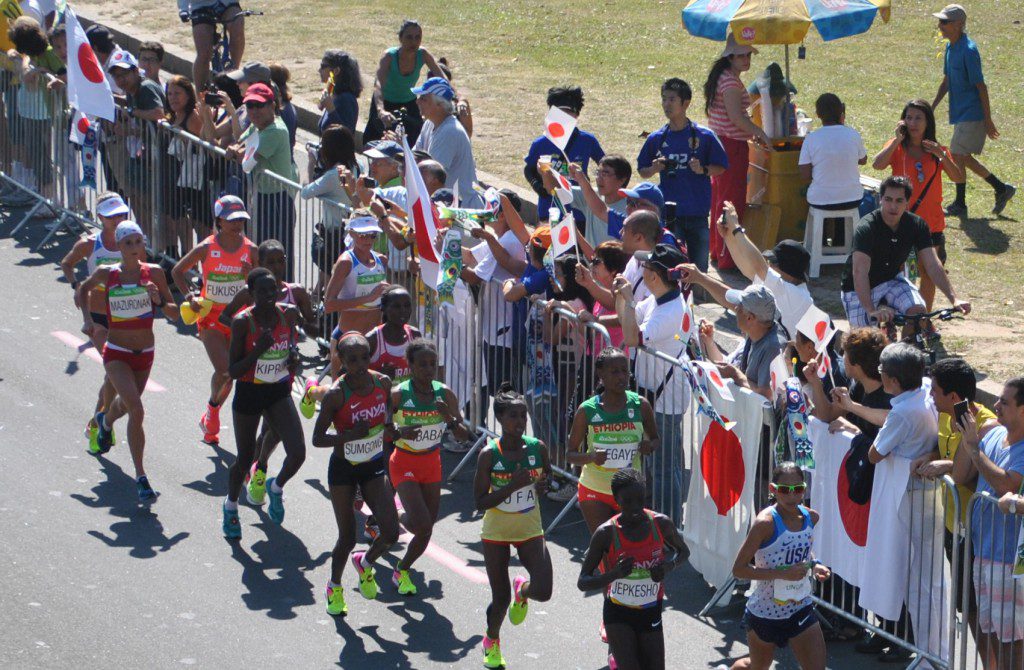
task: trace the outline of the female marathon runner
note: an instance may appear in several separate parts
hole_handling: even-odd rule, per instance
[[[194,312],[202,314],[205,301],[211,309],[197,321],[199,337],[213,366],[210,395],[207,407],[199,421],[204,443],[219,444],[220,410],[231,391],[232,379],[228,373],[228,345],[232,330],[220,322],[220,317],[237,292],[245,286],[247,275],[256,257],[256,245],[244,235],[245,225],[250,219],[242,200],[236,196],[226,195],[217,200],[214,206],[215,222],[218,232],[208,237],[185,255],[173,268],[172,274],[175,284]],[[201,263],[203,285],[198,295],[190,289],[187,273]]]
[[[316,334],[318,323],[313,310],[311,300],[305,288],[284,281],[287,266],[284,247],[279,241],[271,239],[261,243],[257,250],[257,266],[270,270],[278,284],[277,304],[297,307],[301,316],[301,328],[308,334]],[[247,500],[251,505],[264,505],[266,493],[266,477],[269,459],[280,442],[280,438],[273,429],[264,421],[257,443],[257,457],[247,475]],[[222,312],[219,319],[221,324],[230,327],[234,315],[253,304],[252,296],[247,287],[243,287]],[[299,409],[304,416],[307,401],[315,404],[326,391],[326,387],[319,395],[308,393]],[[306,385],[308,390],[315,382],[311,378]],[[306,417],[311,418],[312,412]]]
[[[620,510],[612,493],[611,482],[616,472],[628,466],[639,470],[643,455],[650,454],[658,447],[659,441],[653,409],[647,399],[629,390],[630,375],[628,357],[620,350],[609,346],[601,351],[595,362],[595,370],[603,390],[580,405],[575,415],[568,439],[568,460],[570,464],[583,466],[578,486],[579,506],[591,534]]]
[[[278,477],[267,480],[266,487],[270,501],[268,515],[273,522],[282,523],[284,516],[283,487],[298,471],[305,459],[305,444],[301,423],[291,395],[292,381],[299,363],[296,341],[296,332],[300,316],[298,308],[276,304],[279,287],[272,273],[267,268],[256,268],[248,273],[246,284],[255,304],[236,315],[232,321],[228,371],[232,379],[238,380],[232,404],[233,423],[238,453],[237,461],[230,467],[228,494],[223,506],[223,529],[225,537],[232,539],[241,538],[237,499],[243,484],[243,478],[256,456],[258,428],[262,417],[283,440],[286,456]]]
[[[98,267],[79,288],[79,299],[84,319],[82,332],[92,338],[96,327],[86,296],[100,285],[106,286],[107,341],[103,349],[103,360],[106,373],[117,394],[107,409],[96,414],[98,455],[108,452],[113,445],[113,423],[121,417],[128,414],[128,441],[136,476],[137,491],[141,502],[153,502],[157,496],[147,478],[143,463],[145,436],[143,426],[144,412],[141,397],[148,380],[154,356],[153,322],[155,309],[159,308],[167,318],[173,321],[179,318],[179,308],[174,302],[163,270],[157,265],[143,262],[146,257],[145,239],[141,228],[134,222],[124,221],[115,228],[115,240],[122,257],[120,265]]]
[[[63,259],[60,264],[65,277],[72,287],[76,309],[82,309],[78,290],[80,282],[76,281],[75,268],[82,260],[86,261],[88,275],[92,275],[98,267],[114,265],[121,261],[121,254],[115,240],[115,230],[118,224],[127,219],[130,211],[118,193],[108,192],[98,196],[96,209],[101,228],[97,234],[80,239]],[[99,284],[86,298],[95,325],[91,339],[96,351],[101,352],[106,342],[108,329],[106,314],[105,287]],[[96,440],[97,428],[94,415],[108,408],[115,395],[112,383],[105,377],[100,389],[95,410],[91,415],[86,430],[90,453],[97,453],[99,448]]]
[[[807,486],[802,470],[792,462],[782,462],[774,468],[768,490],[776,498],[776,503],[760,512],[738,553],[732,570],[737,579],[754,581],[756,585],[747,602],[744,615],[750,656],[736,661],[731,670],[766,670],[772,665],[775,649],[790,645],[802,670],[823,670],[826,666],[826,647],[820,624],[817,619],[811,597],[812,588],[808,576],[809,571],[817,581],[823,581],[831,575],[830,569],[814,560],[811,555],[814,528],[819,518],[818,513],[801,505]]]
[[[458,399],[448,387],[436,380],[438,356],[435,344],[424,339],[415,339],[407,345],[406,352],[411,378],[398,384],[391,396],[395,424],[399,433],[389,464],[390,481],[397,491],[403,506],[400,522],[413,536],[407,547],[406,553],[394,570],[392,580],[401,595],[415,595],[417,591],[408,571],[428,546],[439,509],[442,473],[440,453],[441,438],[446,428],[451,429],[461,441],[469,437],[460,415]]]
[[[474,483],[475,508],[484,512],[482,533],[484,558],[492,595],[486,611],[486,630],[483,642],[484,665],[489,668],[505,667],[498,637],[506,609],[512,625],[521,624],[527,614],[529,598],[543,603],[550,599],[552,590],[552,564],[545,543],[538,500],[552,474],[547,447],[539,440],[525,435],[528,414],[525,397],[513,391],[509,382],[503,382],[493,402],[493,410],[502,434],[497,440],[489,439],[479,456]],[[517,576],[510,590],[509,563],[513,546],[530,577]]]
[[[371,353],[370,368],[387,375],[395,386],[409,379],[411,362],[406,360],[406,348],[412,340],[421,336],[420,330],[407,324],[412,315],[413,304],[411,296],[406,289],[400,286],[390,286],[381,296],[380,303],[382,314],[382,323],[365,334],[370,345]]]
[[[382,231],[377,219],[365,209],[356,209],[347,225],[347,230],[353,241],[352,246],[341,254],[335,263],[325,291],[325,312],[339,312],[339,327],[342,332],[354,331],[366,333],[381,323],[380,297],[389,287],[386,281],[387,258],[373,251],[373,245]]]
[[[611,478],[610,487],[620,513],[601,525],[593,534],[581,568],[578,587],[581,591],[605,589],[603,620],[610,648],[609,665],[612,670],[659,670],[665,667],[665,653],[662,620],[665,575],[688,558],[690,552],[669,517],[644,509],[645,485],[642,474],[629,466],[615,472]]]
[[[340,582],[346,560],[350,558],[359,576],[359,590],[366,599],[375,599],[378,590],[373,563],[398,540],[398,521],[393,492],[385,479],[384,432],[397,433],[388,420],[391,383],[388,377],[369,369],[370,351],[366,338],[360,333],[347,333],[339,340],[339,353],[346,370],[323,399],[314,430],[313,443],[315,447],[332,448],[328,473],[328,482],[339,535],[332,553],[331,576],[326,588],[327,612],[334,616],[347,614],[347,607]],[[361,489],[364,498],[379,523],[380,532],[365,552],[352,552],[356,542],[353,502],[357,487]],[[337,434],[328,434],[328,428],[333,424]]]

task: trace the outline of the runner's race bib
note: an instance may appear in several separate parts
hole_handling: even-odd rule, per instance
[[[134,285],[124,285],[113,288],[108,294],[108,299],[111,317],[113,321],[118,322],[141,318],[152,314],[153,308],[148,290],[144,286]]]
[[[215,273],[210,273],[205,289],[205,297],[217,304],[221,304],[225,305],[231,302],[235,295],[246,285],[245,280],[241,273]]]
[[[289,374],[287,368],[289,350],[288,343],[283,343],[282,348],[273,347],[264,352],[257,360],[255,366],[254,379],[256,383],[276,383],[287,380]]]
[[[441,438],[447,426],[443,423],[438,423],[434,424],[416,426],[419,431],[418,436],[414,439],[410,439],[402,438],[400,441],[404,448],[410,451],[417,452],[427,451],[437,447],[441,443]]]
[[[811,594],[811,584],[809,578],[805,578],[794,581],[779,579],[773,580],[773,601],[777,604],[781,605],[799,602],[803,600]]]
[[[369,433],[366,437],[348,442],[344,446],[344,456],[347,461],[352,464],[358,464],[367,462],[383,454],[384,425],[378,425],[370,428]]]
[[[595,444],[595,450],[604,451],[607,455],[604,464],[599,467],[609,470],[618,470],[631,466],[638,450],[639,443],[635,442],[630,443],[614,444]]]
[[[615,580],[610,586],[608,595],[613,603],[627,607],[638,608],[646,607],[657,602],[661,586],[651,578],[650,570],[634,568],[629,577]]]
[[[536,491],[532,482],[528,485],[515,491],[497,506],[498,510],[508,513],[524,513],[533,509],[536,505]]]

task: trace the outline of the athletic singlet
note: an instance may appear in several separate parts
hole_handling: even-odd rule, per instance
[[[383,458],[384,425],[386,420],[387,396],[378,376],[370,372],[373,383],[371,393],[364,395],[355,394],[349,386],[344,375],[338,381],[345,401],[342,407],[334,414],[333,423],[338,433],[352,428],[358,421],[365,420],[370,426],[368,433],[365,437],[345,443],[343,456],[350,463],[354,465],[367,462],[379,458]]]
[[[444,385],[437,381],[432,381],[433,398],[429,403],[418,400],[412,388],[412,380],[407,380],[399,384],[397,388],[401,394],[399,404],[394,414],[394,421],[398,427],[413,426],[419,428],[419,436],[414,439],[399,438],[395,442],[396,447],[408,452],[423,453],[436,451],[440,446],[446,423],[436,406],[436,401],[444,398]]]
[[[813,526],[809,511],[805,506],[798,506],[804,521],[801,530],[796,532],[789,530],[776,508],[771,508],[774,527],[773,535],[755,552],[754,567],[764,569],[778,569],[809,561],[812,544]],[[782,580],[757,580],[755,588],[748,600],[746,607],[754,616],[770,619],[785,619],[811,603],[811,590],[809,578],[796,581]]]
[[[147,289],[144,285],[150,281],[151,270],[149,265],[143,263],[140,267],[140,278],[138,284],[125,284],[121,282],[121,264],[109,268],[107,283],[107,313],[110,330],[121,330],[152,329],[153,324],[154,308]]]
[[[634,559],[633,569],[628,577],[614,580],[606,589],[606,596],[614,604],[631,608],[642,609],[655,606],[664,598],[664,582],[655,582],[651,577],[650,568],[664,560],[664,540],[655,520],[653,511],[644,509],[651,531],[639,542],[630,541],[622,531],[619,521],[621,514],[612,518],[613,530],[613,540],[608,552],[605,566],[614,566],[621,556],[628,556]]]
[[[512,461],[504,455],[499,440],[489,439],[485,448],[491,450],[492,458],[490,477],[490,491],[501,489],[509,483],[514,472],[525,467],[531,472],[531,483],[511,493],[504,501],[484,512],[483,525],[481,535],[484,540],[500,542],[517,542],[544,535],[534,484],[544,471],[539,439],[523,435],[525,457]]]
[[[206,258],[202,263],[203,285],[200,297],[209,299],[222,310],[245,285],[246,276],[242,264],[252,265],[252,243],[248,238],[243,236],[241,246],[235,252],[228,252],[219,243],[216,235],[211,235],[201,243],[208,244]]]
[[[293,333],[287,322],[284,311],[279,306],[275,306],[278,318],[272,332],[274,344],[259,356],[253,367],[246,371],[239,380],[259,384],[292,383],[292,375],[288,368],[288,359],[293,340]],[[251,352],[255,348],[255,344],[260,335],[253,313],[253,307],[249,306],[238,314],[247,318],[248,328],[245,343],[245,352]]]
[[[411,90],[418,82],[424,62],[422,47],[417,50],[414,67],[410,74],[406,75],[400,71],[399,54],[400,47],[391,47],[386,51],[391,57],[391,64],[381,92],[383,100],[387,102],[404,104],[414,101],[416,97]]]
[[[385,364],[390,364],[395,370],[391,381],[394,386],[411,378],[411,369],[406,357],[406,349],[413,336],[412,329],[408,324],[404,325],[405,341],[399,345],[389,345],[384,337],[382,324],[371,330],[367,335],[368,339],[372,336],[376,336],[376,345],[374,353],[370,361],[369,368],[383,373]]]
[[[386,280],[386,270],[381,258],[376,252],[370,251],[375,265],[371,267],[360,262],[353,250],[349,249],[344,252],[351,259],[352,267],[337,297],[341,299],[348,299],[360,297],[370,294],[380,284]],[[379,298],[374,301],[350,309],[353,310],[367,310],[379,308],[380,302]]]
[[[104,267],[119,264],[123,258],[119,248],[112,251],[106,248],[102,241],[102,231],[96,235],[93,248],[86,260],[87,264],[87,271],[90,277],[98,267]],[[94,290],[101,292],[106,290],[105,284],[99,283]]]
[[[620,412],[608,413],[601,404],[601,395],[593,396],[582,403],[580,409],[585,413],[587,420],[587,454],[601,450],[607,452],[607,458],[603,466],[587,462],[583,467],[579,482],[591,490],[611,495],[611,479],[616,471],[628,467],[640,469],[642,460],[638,452],[639,445],[644,436],[641,414],[641,397],[636,393],[626,390],[626,404]]]
[[[293,292],[298,285],[286,282],[281,282],[285,290],[285,295],[277,301],[278,303],[297,307],[298,305]]]

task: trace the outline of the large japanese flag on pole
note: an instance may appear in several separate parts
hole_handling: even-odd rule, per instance
[[[566,146],[576,126],[576,119],[564,111],[556,107],[550,107],[545,119],[544,135],[564,154]]]
[[[68,55],[67,71],[68,85],[67,89],[68,101],[71,106],[83,113],[111,121],[115,121],[115,106],[112,93],[102,68],[72,9],[68,7],[65,12],[65,19]]]
[[[413,226],[416,252],[420,260],[421,275],[425,285],[434,288],[437,284],[440,259],[434,244],[438,232],[428,191],[426,187],[407,139],[403,134],[402,141],[404,152],[405,185],[407,190],[407,211],[413,222]]]

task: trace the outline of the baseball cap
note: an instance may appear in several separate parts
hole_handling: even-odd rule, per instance
[[[350,233],[362,234],[369,233],[375,233],[379,234],[383,232],[377,219],[371,216],[360,216],[348,222],[346,230]]]
[[[729,303],[741,306],[760,320],[766,322],[774,321],[779,315],[773,294],[764,285],[751,285],[742,290],[732,289],[726,291],[725,298]]]
[[[739,44],[735,38],[734,34],[730,32],[727,38],[725,47],[719,57],[722,58],[734,55],[753,54],[757,54],[758,50],[750,45]]]
[[[253,101],[264,103],[273,102],[275,98],[273,90],[265,84],[260,83],[250,85],[243,98],[243,103]]]
[[[124,239],[132,235],[137,234],[141,236],[145,239],[145,236],[140,226],[136,222],[130,221],[125,221],[120,223],[119,223],[115,230],[115,239],[116,243],[120,243]]]
[[[249,61],[241,68],[228,73],[228,77],[237,82],[254,83],[260,82],[265,83],[271,82],[271,75],[270,68],[262,62],[253,61]]]
[[[431,201],[442,204],[449,207],[452,206],[455,197],[452,189],[446,188],[440,188],[431,195]]]
[[[233,220],[243,218],[247,220],[251,218],[247,211],[244,203],[239,197],[232,195],[224,195],[215,202],[214,209],[214,214],[216,218],[222,218],[228,220]]]
[[[115,195],[106,198],[97,204],[97,214],[101,216],[109,218],[115,216],[129,214],[130,210],[120,195]]]
[[[531,235],[530,240],[531,245],[546,249],[551,246],[551,230],[549,225],[542,225],[537,227]]]
[[[768,262],[777,266],[781,272],[806,282],[810,264],[810,254],[802,243],[795,240],[787,239],[779,242],[770,250],[763,251],[763,256]]]
[[[370,148],[362,153],[369,158],[387,158],[395,160],[401,160],[404,156],[404,152],[403,147],[393,141],[387,140],[370,142],[367,146]]]
[[[110,58],[110,63],[107,68],[108,71],[118,68],[131,69],[138,68],[138,63],[135,57],[129,52],[119,48]]]
[[[959,4],[949,4],[939,12],[931,14],[932,16],[941,20],[953,21],[962,20],[966,20],[967,16],[966,12],[963,6]]]
[[[112,33],[108,28],[100,24],[93,24],[85,30],[86,37],[92,47],[100,49],[103,53],[108,53],[117,50],[117,46]]]
[[[645,181],[638,184],[632,188],[618,190],[620,196],[646,200],[656,205],[660,212],[664,212],[665,200],[661,190],[658,186],[650,182]]]
[[[674,245],[659,243],[650,251],[639,251],[634,253],[634,257],[640,262],[659,266],[666,270],[671,270],[680,265],[688,262],[688,258]]]
[[[426,80],[422,86],[411,89],[412,93],[418,96],[430,94],[435,95],[449,101],[453,100],[455,96],[454,90],[448,80],[442,77],[431,77]]]

